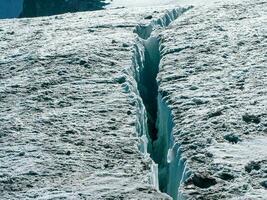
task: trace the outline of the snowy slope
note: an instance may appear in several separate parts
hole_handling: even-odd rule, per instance
[[[124,71],[132,65],[132,48],[136,34],[132,31],[139,22],[149,23],[151,19],[143,19],[149,15],[156,18],[163,14],[166,8],[150,9],[114,10],[102,12],[94,12],[60,15],[62,16],[29,19],[5,20],[0,21],[0,100],[0,189],[1,199],[135,199],[168,199],[168,197],[156,191],[150,183],[150,159],[144,159],[138,149],[139,143],[136,130],[136,114],[135,103],[137,96],[133,93],[129,93]]]
[[[187,166],[190,170],[191,177],[186,182],[182,189],[188,199],[267,199],[266,189],[267,147],[266,130],[267,114],[267,102],[266,35],[266,22],[267,2],[262,0],[254,1],[224,2],[208,6],[195,7],[175,21],[167,30],[160,33],[160,42],[161,56],[160,71],[158,76],[159,90],[172,112],[175,127],[174,132],[175,141],[181,146],[182,155],[187,161]]]

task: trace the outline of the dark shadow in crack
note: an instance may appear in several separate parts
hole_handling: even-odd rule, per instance
[[[158,40],[156,37],[152,37],[147,40],[146,40],[144,45],[145,49],[145,57],[142,70],[141,71],[140,82],[138,83],[138,87],[139,91],[147,112],[147,119],[148,131],[150,136],[153,141],[157,139],[157,130],[156,126],[157,114],[157,102],[158,90],[158,86],[156,78],[159,70],[159,63],[160,59],[159,44]]]

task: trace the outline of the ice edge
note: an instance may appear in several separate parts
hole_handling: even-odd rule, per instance
[[[136,83],[135,91],[137,98],[137,119],[136,128],[138,136],[140,139],[139,149],[147,159],[150,155],[152,159],[151,168],[151,183],[154,188],[171,196],[174,200],[183,199],[182,195],[179,191],[180,186],[189,175],[186,165],[186,161],[181,156],[180,144],[174,142],[173,131],[173,117],[165,99],[162,96],[158,90],[158,84],[156,77],[159,70],[161,55],[159,37],[153,35],[154,31],[167,27],[173,21],[183,14],[183,13],[192,8],[192,6],[187,7],[179,7],[166,12],[160,19],[153,20],[147,25],[138,25],[134,31],[138,36],[135,41],[132,62],[132,75]],[[147,77],[143,77],[146,67],[155,67],[148,72],[153,75],[157,86],[151,89],[156,89],[156,99],[154,103],[153,100],[149,100],[152,104],[156,104],[156,121],[155,126],[157,130],[157,137],[151,135],[151,127],[147,127],[150,120],[148,116],[151,116],[151,110],[148,115],[147,109],[147,105],[149,102],[145,102],[143,91],[142,79],[147,79]],[[152,92],[147,97],[151,99]],[[147,66],[147,61],[149,58],[149,66]],[[150,88],[145,88],[149,90]]]

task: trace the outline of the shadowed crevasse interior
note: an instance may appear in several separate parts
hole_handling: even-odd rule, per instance
[[[144,53],[145,58],[143,62],[143,70],[142,68],[140,79],[138,83],[138,88],[141,97],[145,106],[147,115],[147,120],[148,132],[150,137],[154,142],[157,138],[157,131],[158,131],[156,126],[157,112],[157,106],[158,84],[156,79],[159,69],[159,63],[160,59],[159,50],[159,45],[157,39],[158,38],[152,37],[145,41],[144,40],[144,45],[145,49]]]
[[[137,27],[136,32],[139,36],[135,45],[134,66],[134,74],[140,96],[141,96],[142,101],[139,105],[140,112],[138,117],[139,121],[139,136],[142,136],[142,145],[141,149],[145,154],[148,152],[153,160],[152,168],[152,184],[161,191],[170,195],[175,200],[183,198],[179,190],[181,183],[188,177],[189,173],[187,170],[185,161],[181,156],[181,152],[180,145],[174,141],[173,132],[174,128],[173,117],[165,99],[159,92],[158,82],[156,78],[159,71],[161,57],[160,48],[160,40],[159,36],[152,35],[153,30],[157,29],[157,27],[166,27],[179,16],[188,9],[179,8],[168,12],[161,18],[146,26]]]

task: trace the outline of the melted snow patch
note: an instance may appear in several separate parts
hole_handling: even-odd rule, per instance
[[[218,143],[215,145],[208,148],[209,151],[214,155],[214,159],[215,163],[228,164],[234,165],[236,169],[242,169],[248,162],[249,161],[258,160],[262,160],[267,159],[267,142],[266,137],[260,136],[257,137],[250,140],[247,140],[243,141],[236,144],[226,143]]]

